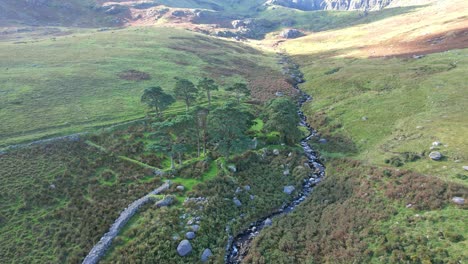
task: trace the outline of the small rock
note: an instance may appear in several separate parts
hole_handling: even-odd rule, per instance
[[[175,234],[177,235],[173,235],[172,238],[173,241],[176,241],[180,239],[179,235]]]
[[[231,172],[236,172],[237,170],[236,166],[234,165],[229,165],[228,168]]]
[[[466,171],[468,171],[468,166],[463,166],[463,169]]]
[[[360,119],[363,121],[367,121],[368,119],[368,117],[364,116]]]
[[[207,248],[207,249],[204,250],[201,256],[201,262],[205,263],[206,262],[207,262],[210,257],[213,256],[213,255],[211,250]]]
[[[416,129],[423,129],[425,127],[421,126],[417,126]]]
[[[322,144],[326,144],[327,142],[327,140],[323,138],[321,138],[321,140],[320,138],[318,142]]]
[[[250,200],[254,200],[255,198],[255,196],[254,195],[250,195]]]
[[[442,154],[440,152],[434,151],[430,153],[429,156],[432,160],[436,160],[437,161],[441,159],[442,158]]]
[[[177,248],[177,251],[180,256],[185,256],[191,253],[192,249],[192,247],[189,241],[187,240],[182,240],[179,244]]]
[[[49,187],[49,189],[53,189],[52,190],[56,189],[56,186],[53,184],[52,183]]]
[[[195,234],[194,232],[187,232],[185,236],[186,238],[190,240],[194,239],[196,235]]]
[[[410,202],[410,204],[408,204],[407,203],[406,208],[411,208],[413,206]]]
[[[179,191],[184,191],[185,189],[185,187],[181,185],[180,185],[175,188]]]
[[[293,186],[285,186],[283,190],[283,192],[289,195],[295,190],[295,187]]]
[[[268,218],[264,221],[264,225],[267,226],[271,226],[272,224],[272,220],[269,218]]]
[[[200,226],[198,225],[193,225],[189,228],[191,228],[193,232],[198,232],[200,228]]]
[[[438,141],[436,141],[432,143],[432,146],[436,147],[442,145],[442,143]]]
[[[462,205],[464,205],[465,199],[461,197],[453,197],[452,200],[455,204]]]
[[[274,149],[273,152],[274,155],[278,156],[280,153],[278,149]]]
[[[251,189],[250,185],[246,185],[243,187],[245,191],[250,191]]]
[[[284,96],[284,93],[279,91],[274,94],[278,97],[280,97]]]
[[[236,194],[241,192],[243,190],[239,187],[237,187],[235,192]]]
[[[287,170],[283,171],[283,175],[286,176],[288,176],[290,173],[289,169],[285,169]]]
[[[288,157],[293,157],[291,156],[293,155],[291,151],[288,155]]]
[[[234,198],[233,200],[234,204],[238,207],[242,206],[242,205],[241,201],[237,198]]]

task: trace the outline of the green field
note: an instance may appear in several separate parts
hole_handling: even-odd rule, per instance
[[[0,91],[0,146],[29,141],[48,136],[79,132],[97,127],[140,118],[145,116],[146,108],[140,101],[141,91],[150,86],[158,85],[168,90],[172,89],[174,76],[182,76],[196,82],[202,75],[214,78],[223,88],[235,81],[248,81],[253,82],[266,75],[271,75],[271,80],[282,79],[272,56],[238,43],[214,39],[198,34],[176,29],[146,27],[148,28],[131,28],[101,32],[87,31],[60,37],[25,40],[19,44],[11,41],[0,42],[0,83],[2,83]],[[151,79],[139,81],[121,79],[117,74],[129,70],[136,70],[150,74]]]

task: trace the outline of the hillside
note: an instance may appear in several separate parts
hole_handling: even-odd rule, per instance
[[[468,103],[466,93],[467,49],[468,45],[466,12],[459,12],[468,8],[466,1],[441,1],[433,5],[418,8],[408,12],[365,24],[310,34],[304,37],[284,42],[272,35],[271,42],[293,55],[294,61],[300,64],[306,81],[300,87],[314,96],[314,101],[303,108],[319,134],[314,145],[326,162],[327,177],[312,195],[310,199],[291,215],[282,217],[252,242],[252,249],[245,258],[245,263],[461,263],[468,261],[467,244],[466,205],[454,203],[454,197],[466,197],[468,188],[466,168],[468,148],[466,139],[468,119],[464,113]],[[437,162],[428,156],[434,152],[440,152],[443,158]]]
[[[165,28],[135,28],[105,31],[87,30],[53,38],[25,39],[21,42],[13,41],[0,42],[0,66],[5,74],[0,75],[3,89],[0,104],[0,116],[2,123],[0,130],[0,146],[28,141],[54,135],[78,132],[98,127],[145,117],[145,107],[140,101],[142,90],[153,85],[159,85],[166,89],[172,89],[173,77],[184,76],[194,81],[201,76],[212,77],[225,87],[236,80],[244,80],[250,83],[254,98],[262,100],[271,96],[278,91],[288,92],[289,88],[283,78],[279,68],[274,61],[274,56],[238,43],[207,38],[200,34]],[[121,74],[130,70],[136,70],[148,74],[148,78],[140,79],[121,77]],[[263,86],[269,86],[269,93],[263,90]],[[18,54],[14,58],[9,54]]]
[[[159,0],[73,1],[38,0],[0,1],[0,208],[0,263],[287,263],[464,263],[468,261],[468,204],[468,121],[467,110],[468,34],[468,3],[464,0],[376,0],[372,1],[298,0],[220,0]]]

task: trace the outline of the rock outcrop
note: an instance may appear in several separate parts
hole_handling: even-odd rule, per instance
[[[391,4],[394,0],[268,0],[267,4],[281,5],[287,7],[310,11],[313,10],[379,10],[386,7]]]

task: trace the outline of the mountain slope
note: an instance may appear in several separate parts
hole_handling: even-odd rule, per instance
[[[364,0],[271,0],[266,3],[272,4],[309,11],[314,10],[338,10],[342,11],[357,10],[379,10],[388,7],[428,4],[435,1],[433,0],[412,0],[408,1],[396,0],[370,0],[372,1]]]

